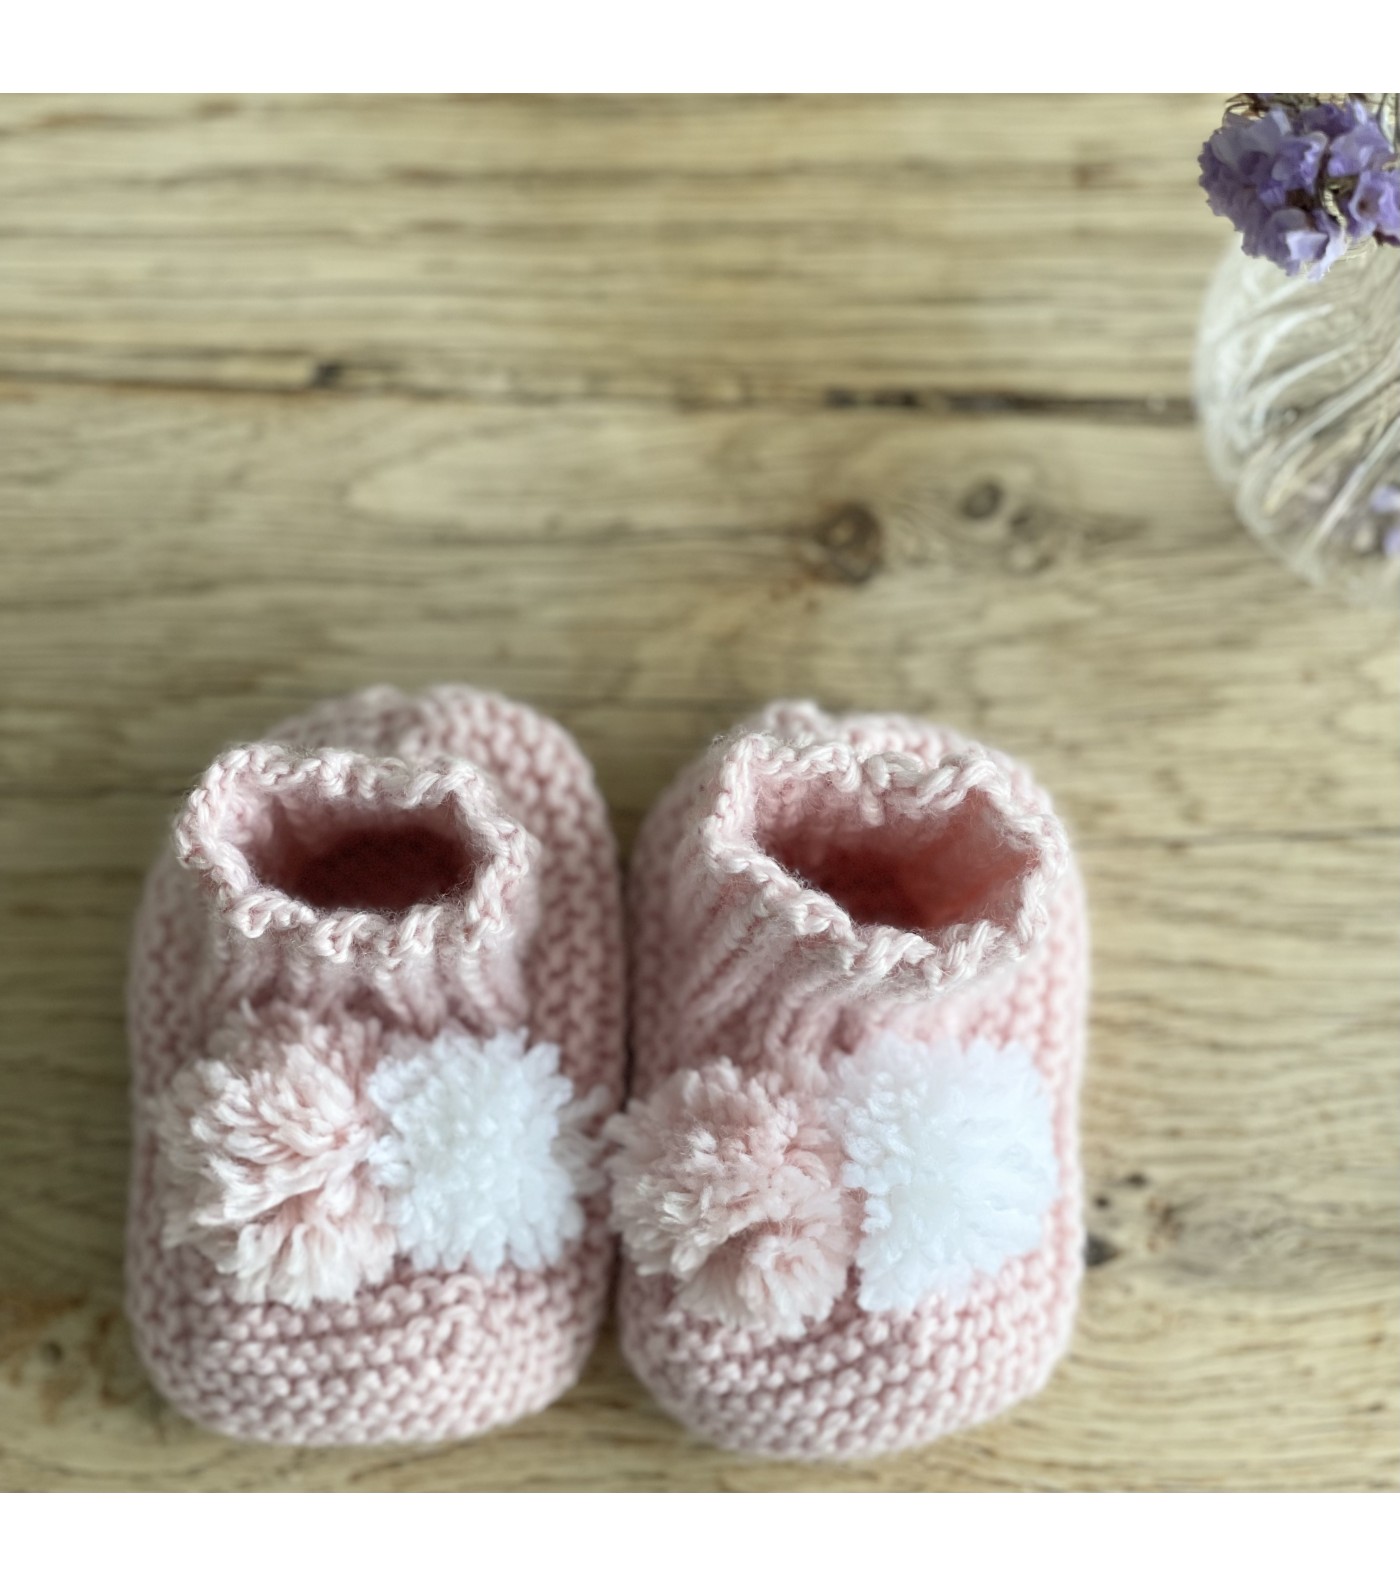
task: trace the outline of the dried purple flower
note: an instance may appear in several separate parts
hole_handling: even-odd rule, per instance
[[[1278,199],[1273,199],[1261,184],[1261,197],[1275,206],[1285,203],[1288,193],[1300,190],[1310,191],[1316,183],[1328,140],[1320,131],[1285,138],[1279,147],[1277,155],[1271,168],[1268,187],[1278,189]]]
[[[1354,108],[1351,129],[1332,139],[1327,174],[1332,178],[1355,176],[1368,169],[1375,169],[1394,158],[1395,150],[1366,107],[1357,101],[1350,101]]]
[[[1287,114],[1280,108],[1258,117],[1228,112],[1221,126],[1206,143],[1201,158],[1203,178],[1208,174],[1207,155],[1210,159],[1209,173],[1213,179],[1206,194],[1217,214],[1223,214],[1233,205],[1244,189],[1255,188],[1268,177],[1281,145],[1292,129]]]
[[[1385,241],[1400,241],[1400,173],[1367,169],[1360,174],[1351,193],[1343,203],[1348,218],[1347,229],[1353,240],[1376,235]]]
[[[1260,195],[1259,183],[1267,183],[1289,125],[1285,112],[1277,111],[1256,119],[1228,113],[1220,129],[1207,141],[1200,155],[1201,179],[1212,212],[1230,220],[1244,235],[1246,251],[1253,254],[1261,251],[1260,240],[1272,208]]]
[[[1273,212],[1263,229],[1258,254],[1282,266],[1289,275],[1297,274],[1306,265],[1309,279],[1318,280],[1346,248],[1346,238],[1339,224],[1324,212],[1310,214],[1301,209],[1293,208]]]
[[[1329,139],[1340,136],[1351,130],[1354,125],[1354,118],[1350,108],[1350,102],[1344,104],[1333,101],[1322,101],[1304,109],[1297,121],[1300,129],[1304,133],[1319,132]]]
[[[1345,250],[1349,240],[1400,244],[1400,177],[1395,146],[1366,102],[1354,96],[1340,102],[1307,95],[1246,95],[1239,98],[1200,152],[1201,183],[1213,212],[1229,219],[1241,234],[1244,252],[1269,259],[1293,276],[1305,270],[1309,279],[1318,280]]]

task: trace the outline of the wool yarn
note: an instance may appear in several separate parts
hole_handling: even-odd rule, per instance
[[[135,1132],[127,1243],[127,1305],[139,1350],[158,1389],[190,1418],[237,1438],[301,1445],[465,1438],[542,1408],[576,1381],[605,1309],[613,1251],[597,1157],[603,1119],[620,1104],[623,1080],[623,945],[617,867],[609,824],[588,763],[564,730],[527,708],[467,687],[439,687],[413,697],[385,687],[330,701],[217,758],[190,795],[147,882],[132,941],[128,1003]]]
[[[624,1241],[618,1312],[623,1353],[661,1404],[699,1435],[734,1451],[807,1460],[859,1458],[912,1447],[992,1417],[1042,1387],[1069,1342],[1082,1269],[1083,1234],[1076,1117],[1087,999],[1087,923],[1082,886],[1060,821],[1024,766],[943,728],[902,716],[830,716],[809,703],[777,703],[721,741],[675,781],[646,818],[630,866],[632,1103],[609,1127],[615,1223]]]

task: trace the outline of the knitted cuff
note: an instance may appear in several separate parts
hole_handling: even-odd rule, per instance
[[[741,1064],[773,1061],[784,1053],[817,1048],[843,1020],[854,1029],[891,1004],[927,1002],[1021,959],[1046,928],[1048,902],[1065,869],[1068,850],[1064,831],[1050,809],[1026,795],[1000,763],[976,748],[959,748],[931,763],[903,753],[867,753],[846,742],[794,742],[761,730],[743,732],[716,747],[685,840],[675,855],[669,891],[673,925],[693,947],[674,1003],[695,1055],[724,1053]]]
[[[422,767],[332,749],[304,753],[270,743],[235,748],[216,759],[190,796],[174,830],[179,863],[199,879],[210,902],[202,995],[210,1028],[238,1002],[284,1001],[312,1015],[334,1003],[428,1037],[449,1019],[487,1034],[524,1020],[523,954],[538,921],[535,839],[504,813],[488,780],[468,763],[443,759]]]

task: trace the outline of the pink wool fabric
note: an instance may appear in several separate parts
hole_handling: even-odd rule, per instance
[[[993,1417],[1043,1385],[1071,1336],[1084,1249],[1076,1119],[1087,997],[1087,926],[1081,881],[1050,801],[1018,763],[936,726],[900,716],[829,716],[808,703],[778,703],[720,743],[662,796],[639,834],[630,872],[633,1077],[629,1114],[611,1125],[615,1223],[625,1242],[618,1306],[623,1352],[663,1407],[702,1436],[734,1451],[805,1460],[858,1458],[917,1446]],[[866,1310],[853,1258],[863,1199],[849,1173],[837,1198],[838,1169],[817,1121],[833,1074],[882,1033],[973,1064],[990,1064],[1003,1050],[1027,1053],[1025,1081],[1046,1098],[1045,1151],[1054,1173],[1035,1247],[913,1306]]]
[[[621,1097],[624,1067],[622,926],[614,843],[590,767],[566,732],[523,706],[463,687],[441,687],[413,697],[382,687],[328,703],[217,759],[194,789],[148,882],[133,937],[128,1006],[136,1125],[127,1253],[127,1302],[139,1348],[157,1388],[185,1414],[232,1437],[300,1445],[465,1438],[542,1408],[576,1381],[604,1312],[613,1259],[604,1194],[581,1160]],[[543,1094],[567,1097],[580,1204],[553,1218],[558,1260],[500,1263],[487,1277],[469,1261],[433,1267],[409,1260],[387,1224],[387,1177],[371,1175],[377,1123],[365,1089],[375,1065],[402,1049],[429,1075],[444,1031],[461,1043],[552,1044],[528,1058]]]

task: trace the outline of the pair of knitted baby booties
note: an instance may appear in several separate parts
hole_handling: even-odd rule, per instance
[[[1083,1262],[1075,1098],[1083,1050],[1086,934],[1082,891],[1064,834],[1045,795],[1013,760],[922,722],[893,716],[828,716],[809,704],[776,704],[717,743],[664,794],[645,822],[631,861],[626,936],[614,842],[589,764],[561,727],[496,695],[447,686],[412,697],[384,687],[329,703],[217,758],[188,799],[148,883],[135,932],[129,1002],[136,1132],[128,1246],[128,1311],[153,1382],[182,1412],[234,1438],[315,1445],[466,1438],[543,1408],[575,1382],[603,1319],[620,1235],[619,1327],[626,1358],[663,1406],[700,1435],[737,1452],[805,1459],[849,1459],[915,1446],[992,1416],[1041,1387],[1068,1341]]]

